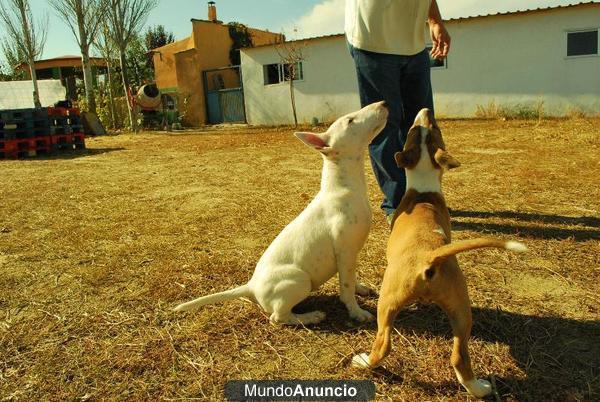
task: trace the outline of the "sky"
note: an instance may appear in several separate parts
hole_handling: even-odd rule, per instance
[[[254,28],[267,29],[273,32],[283,32],[290,38],[299,38],[339,33],[343,33],[344,6],[345,0],[216,0],[218,19],[226,22],[237,21]],[[444,19],[501,12],[514,11],[523,9],[564,5],[586,0],[437,0]],[[149,17],[147,25],[163,24],[168,31],[172,31],[177,39],[183,39],[191,34],[190,18],[207,19],[207,0],[159,0],[159,4]],[[78,55],[79,51],[71,32],[60,18],[56,16],[46,0],[30,0],[35,18],[50,18],[48,38],[43,57],[50,58],[65,55]],[[4,29],[0,25],[0,39],[4,38]]]

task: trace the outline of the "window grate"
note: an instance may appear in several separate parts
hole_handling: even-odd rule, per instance
[[[593,30],[574,32],[567,32],[567,57],[575,56],[598,55],[598,28]]]
[[[264,80],[264,85],[268,85],[277,84],[286,81],[290,81],[290,78],[293,74],[294,78],[294,81],[302,80],[304,79],[303,72],[303,62],[297,62],[293,64],[291,63],[277,63],[265,65],[263,66]],[[294,70],[291,66],[295,66]]]

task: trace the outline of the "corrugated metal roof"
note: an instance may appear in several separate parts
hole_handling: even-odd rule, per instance
[[[82,56],[72,55],[66,55],[47,59],[37,60],[34,63],[36,69],[45,68],[44,66],[48,63],[57,62],[62,62],[64,63],[63,67],[79,67],[82,62]],[[92,65],[97,66],[107,66],[105,59],[101,57],[89,57],[90,61]],[[29,68],[26,62],[22,62],[15,67],[22,69],[27,69]]]
[[[52,61],[65,60],[69,61],[70,60],[76,60],[80,61],[83,57],[80,55],[62,55],[64,56],[59,56],[51,58],[43,59],[39,59],[35,61],[36,63]],[[104,61],[104,58],[100,57],[94,57],[90,56],[90,60]]]
[[[492,13],[462,17],[451,18],[446,21],[454,21],[485,17],[518,14],[530,12],[550,10],[555,9],[566,8],[595,3],[600,5],[600,2],[596,0],[592,0],[590,1],[583,1],[574,3],[570,3],[562,5],[544,7],[521,9],[516,10],[512,11]]]
[[[43,60],[37,60],[40,61],[54,60],[67,59],[81,59],[81,55],[62,55],[64,56],[60,56],[47,59]]]
[[[521,14],[531,12],[545,11],[549,10],[567,8],[591,4],[596,4],[600,5],[600,1],[596,0],[589,1],[585,1],[555,6],[542,7],[527,9],[522,9],[511,11],[486,14],[446,19],[447,22],[458,21],[495,16],[499,16]],[[318,36],[304,38],[286,42],[286,43],[295,42],[311,41],[314,40],[344,36],[343,32],[338,34],[333,34]],[[271,44],[265,44],[265,45],[243,48],[245,50],[256,48],[260,48],[268,46],[274,46]]]
[[[331,34],[319,36],[303,38],[301,39],[287,41],[284,43],[288,43],[301,42],[322,39],[337,37],[345,36],[345,34],[343,33],[340,33],[336,34]],[[260,48],[278,45],[276,44],[265,44],[263,45],[247,47],[242,48],[242,50],[249,50],[257,48]]]

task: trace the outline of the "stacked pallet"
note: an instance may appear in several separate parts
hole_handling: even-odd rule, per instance
[[[56,108],[38,108],[30,109],[0,110],[0,159],[12,159],[55,154],[65,151],[85,148],[85,137],[78,109]]]

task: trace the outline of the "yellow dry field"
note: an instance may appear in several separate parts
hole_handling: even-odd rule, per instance
[[[185,133],[146,133],[88,139],[88,151],[61,157],[0,162],[0,399],[27,401],[50,400],[221,400],[227,379],[373,379],[378,400],[435,401],[472,399],[459,387],[449,362],[452,339],[447,319],[436,306],[412,306],[402,311],[396,319],[392,353],[382,368],[368,373],[350,368],[351,356],[370,349],[377,325],[354,323],[337,297],[337,280],[332,280],[298,307],[300,311],[325,310],[328,319],[311,328],[275,327],[257,306],[240,300],[205,307],[193,314],[177,314],[170,311],[179,302],[246,283],[258,258],[281,229],[302,210],[319,188],[321,157],[293,137],[291,129],[232,127]],[[441,121],[448,149],[463,165],[445,175],[444,190],[451,211],[455,240],[486,236],[524,241],[531,252],[519,255],[499,250],[483,250],[461,254],[458,260],[467,277],[473,306],[474,326],[470,347],[475,373],[494,382],[498,400],[539,401],[579,401],[600,399],[600,188],[599,184],[600,120]],[[365,282],[378,289],[388,231],[379,207],[380,193],[367,166],[370,197],[374,212],[372,232],[360,256],[358,272]],[[375,313],[377,297],[359,297],[359,303]]]

